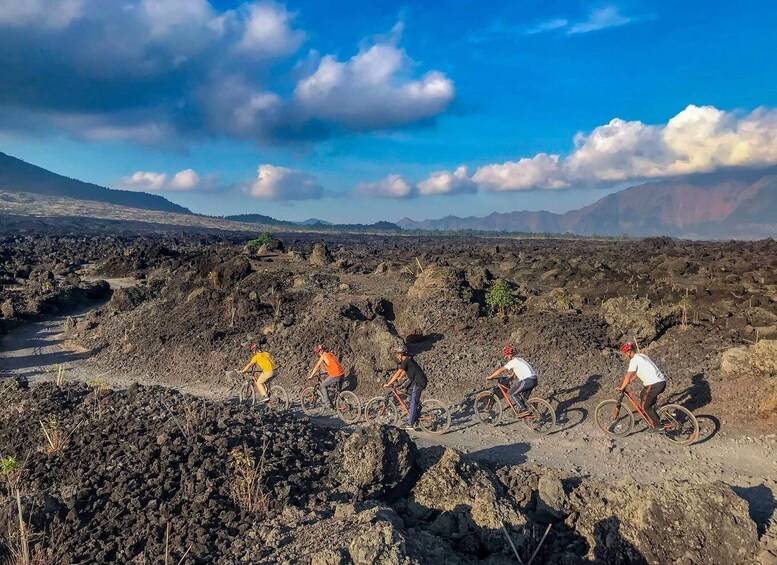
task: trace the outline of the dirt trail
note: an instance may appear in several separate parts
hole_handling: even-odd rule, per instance
[[[653,482],[669,479],[697,482],[720,480],[730,485],[750,503],[752,517],[763,527],[777,516],[777,434],[753,437],[728,434],[715,416],[699,414],[702,429],[699,442],[690,447],[679,447],[645,433],[640,425],[630,436],[613,440],[603,435],[594,425],[592,410],[573,406],[559,415],[558,429],[547,436],[535,436],[520,423],[512,422],[493,427],[479,423],[472,412],[471,403],[453,407],[453,425],[447,434],[440,436],[410,433],[420,447],[446,446],[498,464],[523,464],[559,470],[567,474],[614,480],[630,475],[640,482]],[[59,364],[64,365],[67,378],[85,381],[100,377],[116,388],[122,388],[137,380],[98,371],[87,362],[91,352],[73,350],[72,344],[62,341],[61,330],[68,316],[60,316],[45,321],[29,324],[19,328],[0,342],[0,373],[12,376],[24,376],[33,383],[54,380]],[[178,387],[184,392],[213,399],[228,398],[230,390],[203,383],[193,383]],[[321,417],[320,424],[338,426],[339,422]],[[173,385],[162,381],[147,380],[141,384]],[[79,318],[93,307],[70,315]],[[299,391],[290,391],[293,399]]]

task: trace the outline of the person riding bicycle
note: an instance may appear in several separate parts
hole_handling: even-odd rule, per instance
[[[239,373],[244,374],[256,366],[262,371],[258,375],[254,375],[254,383],[257,390],[262,396],[259,402],[269,402],[268,390],[264,384],[276,376],[277,365],[269,353],[265,351],[260,351],[259,347],[256,343],[252,343],[249,347],[252,356],[248,364]]]
[[[421,394],[428,384],[428,379],[423,370],[409,353],[406,347],[404,345],[395,347],[393,352],[397,359],[399,366],[397,370],[383,386],[387,388],[400,379],[407,377],[403,387],[410,391],[410,404],[407,423],[406,430],[415,430],[419,418],[421,405],[420,400]]]
[[[329,394],[328,387],[335,384],[340,386],[345,373],[343,368],[333,354],[324,350],[323,345],[318,344],[314,347],[313,352],[320,357],[309,375],[308,380],[312,380],[316,375],[322,366],[323,366],[328,376],[321,382],[320,387],[321,393],[326,404],[331,408],[333,407]]]
[[[649,431],[654,432],[662,431],[660,419],[655,409],[658,395],[665,391],[666,383],[666,378],[651,359],[646,354],[638,353],[636,342],[626,342],[621,346],[620,351],[629,361],[628,368],[621,386],[616,388],[617,391],[623,392],[629,384],[637,378],[642,382],[643,386],[640,397],[642,409],[648,418]]]
[[[486,380],[492,380],[498,378],[506,372],[509,379],[517,378],[517,382],[512,383],[508,392],[521,413],[526,412],[528,409],[522,397],[521,393],[527,393],[537,386],[538,380],[536,372],[530,364],[522,358],[518,357],[517,352],[515,347],[508,345],[501,351],[509,361],[502,367],[490,375]]]

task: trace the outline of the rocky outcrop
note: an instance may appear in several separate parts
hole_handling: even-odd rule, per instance
[[[637,298],[618,297],[607,300],[602,304],[601,311],[603,319],[610,327],[610,338],[616,341],[635,338],[641,346],[649,344],[671,327],[679,323],[679,317],[675,308],[655,305],[645,298]]]
[[[329,469],[329,477],[339,489],[357,499],[376,498],[401,495],[403,487],[407,488],[416,456],[416,447],[404,431],[388,426],[373,425],[363,428],[359,428],[338,444],[330,458]]]

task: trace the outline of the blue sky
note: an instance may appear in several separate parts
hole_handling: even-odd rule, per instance
[[[132,0],[109,7],[97,0],[38,0],[0,5],[0,150],[60,173],[107,186],[157,192],[202,214],[257,213],[298,220],[313,216],[337,222],[484,214],[522,209],[569,210],[624,185],[727,166],[757,166],[777,163],[777,10],[772,2],[618,2],[439,2],[409,5],[385,2],[234,2],[198,0]]]

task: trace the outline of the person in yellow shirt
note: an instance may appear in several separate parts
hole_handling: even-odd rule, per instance
[[[265,351],[259,351],[259,347],[256,343],[252,343],[249,348],[253,356],[245,367],[239,373],[244,374],[256,366],[262,371],[254,376],[254,383],[257,390],[262,397],[260,402],[268,402],[269,400],[267,387],[264,384],[276,376],[276,369],[277,365],[269,353]]]

